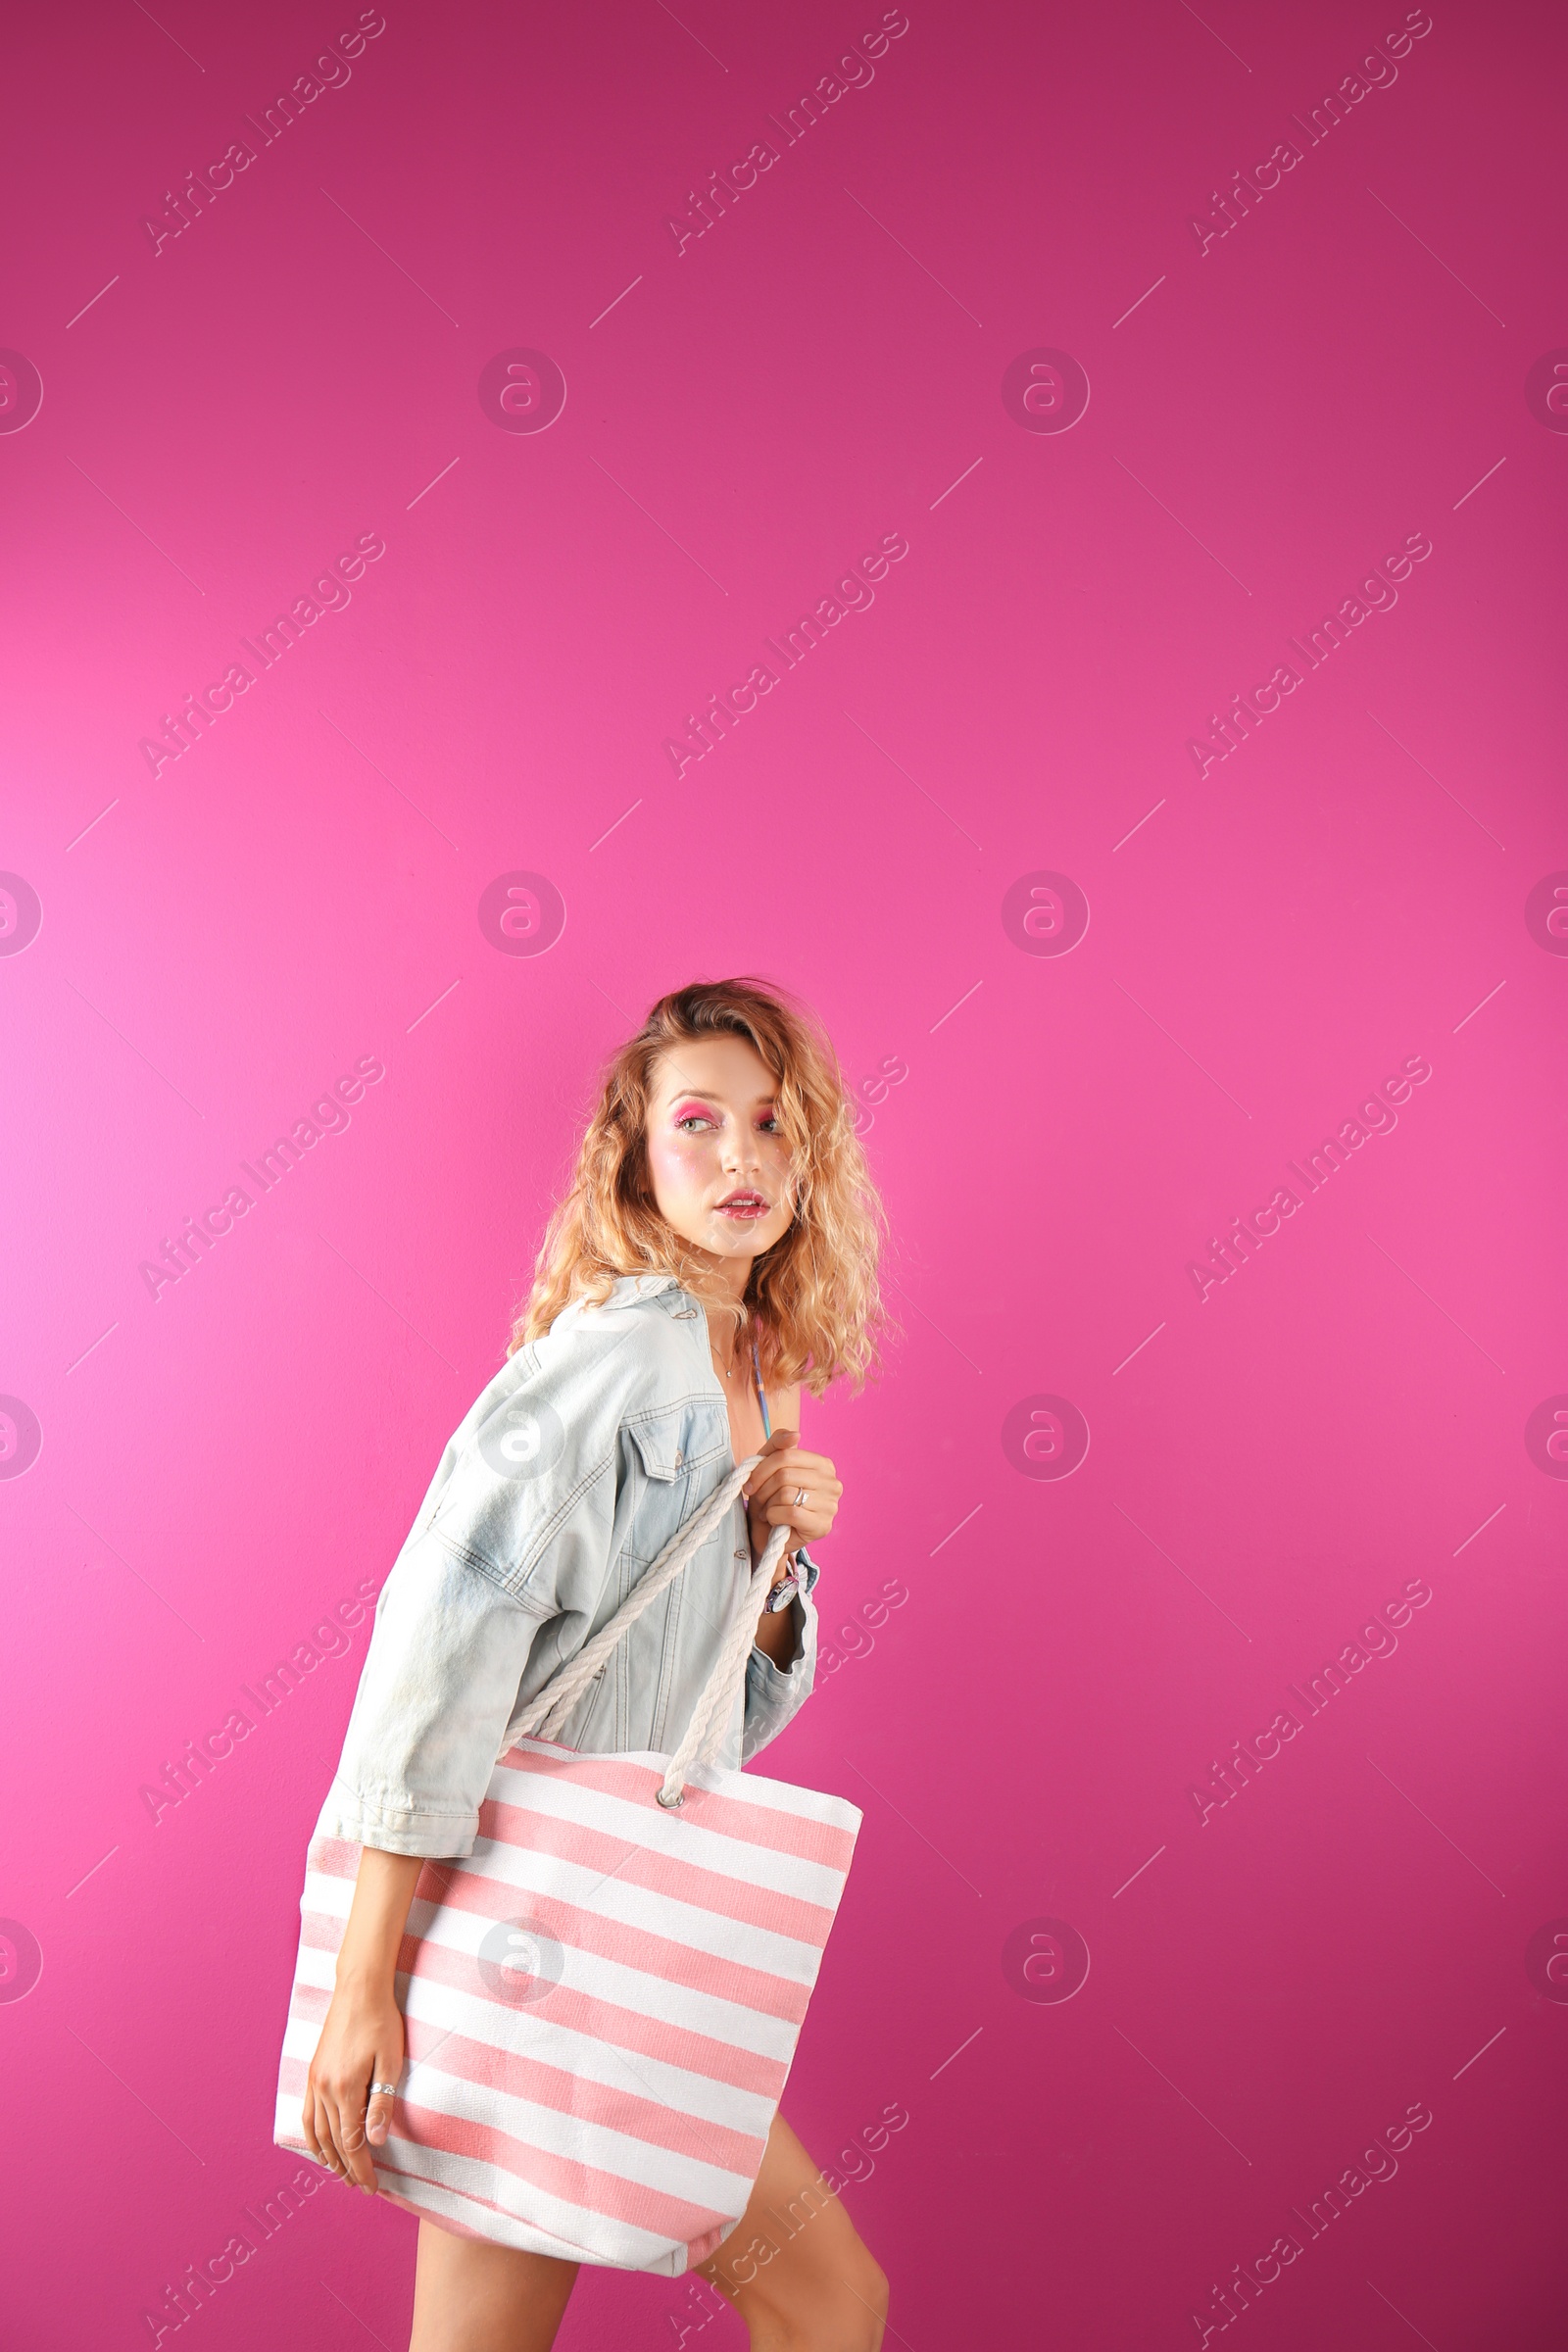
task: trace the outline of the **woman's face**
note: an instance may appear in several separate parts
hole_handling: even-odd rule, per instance
[[[674,1231],[690,1244],[744,1270],[787,1231],[794,1217],[789,1186],[789,1150],[773,1121],[773,1076],[748,1040],[726,1035],[666,1049],[653,1068],[646,1151],[657,1206]]]

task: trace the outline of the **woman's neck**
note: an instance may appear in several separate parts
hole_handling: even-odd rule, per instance
[[[707,1252],[693,1250],[690,1254],[698,1260],[698,1279],[687,1286],[705,1306],[743,1305],[755,1263],[752,1258],[721,1258]]]
[[[726,1287],[717,1297],[709,1292],[703,1299],[711,1351],[726,1379],[735,1379],[741,1368],[748,1346],[747,1334],[750,1317],[744,1306],[744,1287]],[[732,1312],[734,1305],[743,1308],[739,1318]]]
[[[745,1304],[746,1292],[754,1269],[754,1259],[720,1258],[706,1251],[692,1251],[699,1261],[694,1278],[688,1277],[685,1288],[704,1309],[712,1352],[726,1380],[735,1378],[747,1352],[746,1334],[750,1316]],[[738,1307],[743,1311],[738,1318],[733,1310]]]

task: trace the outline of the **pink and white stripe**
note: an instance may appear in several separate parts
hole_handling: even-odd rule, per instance
[[[418,1882],[396,1980],[409,2043],[390,2132],[375,2161],[382,2193],[451,2229],[590,2264],[679,2275],[713,2252],[746,2208],[849,1869],[861,1815],[851,1802],[747,1773],[693,1766],[679,1810],[656,1802],[669,1759],[653,1753],[580,1754],[544,1740],[519,1739],[496,1765],[471,1857],[426,1864]],[[359,1847],[321,1837],[310,1846],[298,1961],[278,2083],[275,2141],[306,2155],[300,2113],[359,1867]],[[561,1976],[537,1999],[514,2000],[479,1969],[480,1942],[498,1924],[524,1920],[560,1946]]]

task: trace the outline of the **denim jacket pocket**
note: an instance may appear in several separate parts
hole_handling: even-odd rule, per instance
[[[678,1414],[641,1415],[626,1422],[626,1432],[637,1451],[644,1473],[648,1478],[666,1484],[674,1480],[685,1467],[684,1449],[681,1443],[682,1420]]]

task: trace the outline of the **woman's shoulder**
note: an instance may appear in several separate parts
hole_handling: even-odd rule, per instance
[[[430,1530],[479,1565],[526,1562],[542,1531],[607,1478],[616,1484],[628,1442],[646,1458],[660,1446],[653,1434],[673,1425],[693,1388],[690,1326],[671,1325],[665,1315],[591,1310],[557,1317],[549,1332],[519,1348],[483,1387],[443,1449],[412,1536]],[[684,1382],[677,1335],[687,1331]]]
[[[486,1433],[536,1420],[542,1447],[560,1456],[571,1432],[574,1451],[594,1443],[607,1447],[626,1421],[684,1402],[707,1392],[706,1349],[694,1345],[692,1318],[702,1315],[677,1289],[630,1291],[623,1280],[605,1302],[574,1298],[553,1321],[549,1330],[516,1349],[476,1397],[453,1441],[460,1446],[473,1440],[486,1451]],[[516,1450],[503,1434],[503,1450]]]
[[[672,1282],[647,1281],[641,1285],[622,1277],[604,1301],[576,1297],[554,1320],[548,1332],[518,1352],[534,1351],[538,1374],[567,1377],[585,1369],[625,1391],[702,1385],[707,1365],[706,1328],[700,1307]]]
[[[710,1367],[705,1320],[679,1288],[627,1296],[622,1283],[619,1296],[599,1305],[577,1304],[555,1319],[548,1332],[518,1348],[481,1391],[444,1448],[409,1541],[432,1536],[520,1599],[544,1547],[577,1510],[607,1518],[607,1503],[635,1458],[649,1477],[668,1481],[686,1464],[725,1458],[728,1443],[724,1400]]]

